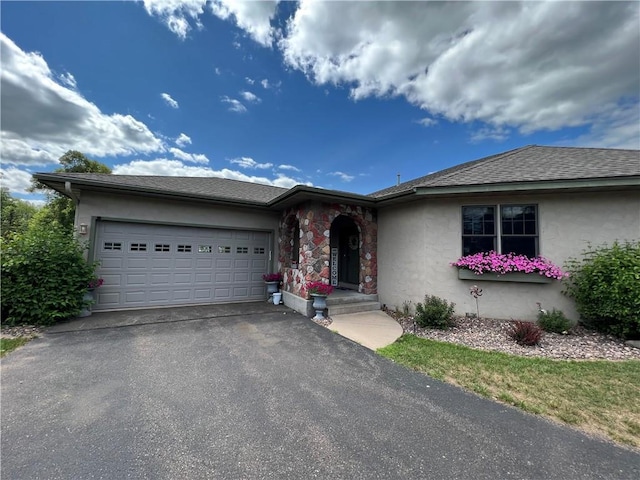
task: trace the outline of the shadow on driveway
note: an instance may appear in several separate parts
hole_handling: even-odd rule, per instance
[[[2,476],[10,479],[125,478],[152,479],[241,478],[316,478],[375,479],[379,478],[536,479],[640,478],[640,454],[467,393],[400,366],[285,308],[264,303],[102,314],[59,325],[2,360]]]

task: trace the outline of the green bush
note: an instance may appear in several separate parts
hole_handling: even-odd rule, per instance
[[[545,332],[562,333],[566,333],[573,327],[573,323],[571,320],[567,319],[563,312],[554,308],[551,312],[541,311],[538,315],[538,324]]]
[[[565,294],[574,299],[582,322],[589,327],[624,338],[640,338],[640,242],[630,242],[620,243],[616,242],[611,246],[602,246],[585,250],[582,260],[570,259],[565,266],[570,275],[565,281]]]
[[[1,242],[1,311],[4,323],[9,325],[22,324],[32,324],[49,325],[77,315],[85,305],[83,298],[89,281],[95,278],[95,265],[88,264],[83,257],[83,248],[75,238],[61,227],[52,226],[47,229],[31,228],[24,234],[16,235],[9,240]]]
[[[453,323],[454,303],[448,303],[447,301],[436,296],[425,295],[424,304],[420,303],[416,303],[414,321],[421,327],[427,327],[443,329],[449,328]]]

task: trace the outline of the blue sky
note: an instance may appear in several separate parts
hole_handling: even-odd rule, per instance
[[[42,198],[26,192],[31,173],[56,169],[58,157],[71,148],[110,166],[117,174],[150,175],[218,176],[288,187],[299,183],[365,194],[393,185],[399,173],[403,181],[470,160],[530,144],[640,149],[640,8],[637,2],[485,2],[464,3],[390,2],[301,2],[153,1],[136,2],[1,2],[2,56],[2,182],[16,197],[35,200]]]

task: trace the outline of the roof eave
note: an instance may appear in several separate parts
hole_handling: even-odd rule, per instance
[[[53,177],[46,174],[33,174],[34,178],[49,187],[66,196],[70,196],[65,188],[65,182],[69,182],[74,190],[86,190],[108,192],[115,192],[133,195],[170,198],[181,200],[197,201],[209,203],[243,207],[250,207],[255,208],[268,209],[267,202],[263,202],[202,195],[156,189],[146,187],[123,185],[119,185],[91,180],[72,178],[64,178],[59,176]]]
[[[306,201],[315,200],[327,203],[336,203],[346,202],[363,206],[374,207],[376,203],[375,199],[368,196],[346,192],[330,190],[325,190],[320,188],[301,185],[298,185],[285,192],[268,203],[269,207],[281,209]]]
[[[627,176],[629,177],[590,179],[562,180],[535,182],[516,182],[493,184],[464,185],[435,187],[418,187],[414,190],[417,196],[443,196],[477,194],[494,193],[513,193],[567,191],[575,191],[622,188],[636,187],[640,187],[640,176]]]

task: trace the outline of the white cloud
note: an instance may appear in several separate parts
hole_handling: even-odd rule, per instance
[[[438,121],[432,118],[428,117],[423,118],[414,122],[417,123],[426,127],[435,126],[438,122]]]
[[[332,172],[328,173],[328,175],[335,176],[339,177],[342,181],[347,182],[348,182],[352,181],[355,177],[353,176],[340,171],[335,171],[337,172]]]
[[[171,107],[175,109],[179,109],[179,105],[178,102],[171,97],[168,93],[162,93],[161,96],[164,101]]]
[[[541,130],[594,124],[603,126],[604,137],[608,136],[605,126],[618,118],[615,113],[628,98],[633,99],[637,115],[629,117],[630,124],[639,124],[640,57],[637,52],[640,41],[639,4],[634,2],[346,2],[336,3],[301,0],[279,44],[287,64],[302,71],[316,84],[350,84],[352,98],[403,96],[411,103],[431,113],[458,122],[482,121],[495,127],[514,127],[525,133]]]
[[[229,104],[231,106],[227,109],[230,111],[238,113],[244,113],[248,110],[247,109],[239,100],[231,98],[227,96],[223,96],[222,98],[221,96],[221,102]]]
[[[252,85],[255,83],[255,80],[248,77],[245,77],[245,80],[247,84]]]
[[[260,83],[264,89],[268,89],[273,88],[277,89],[281,86],[282,82],[280,81],[276,82],[275,84],[270,82],[269,80],[265,78],[266,79],[261,80]]]
[[[242,168],[255,169],[268,169],[274,166],[272,163],[259,163],[249,157],[240,157],[233,159],[229,160],[230,163],[238,165]]]
[[[224,20],[233,19],[237,26],[248,33],[250,37],[263,46],[271,46],[275,35],[275,30],[271,27],[270,22],[275,15],[278,1],[257,1],[215,0],[210,3],[211,12],[218,17]]]
[[[150,15],[159,17],[167,27],[181,39],[185,39],[188,33],[192,28],[192,23],[198,29],[202,29],[202,24],[198,16],[204,13],[204,8],[206,5],[206,0],[144,0],[144,6],[146,11]]]
[[[78,150],[91,157],[101,157],[165,151],[163,142],[152,133],[145,124],[128,115],[112,114],[104,115],[96,105],[86,100],[79,92],[57,83],[44,58],[38,52],[24,52],[7,36],[0,32],[2,67],[0,74],[1,111],[2,119],[1,132],[2,160],[3,164],[24,165],[44,165],[53,163],[69,149]]]
[[[142,175],[175,176],[212,177],[224,178],[268,185],[290,188],[296,185],[301,184],[313,186],[311,182],[302,182],[279,173],[273,180],[265,177],[251,176],[245,174],[241,172],[228,169],[214,170],[208,167],[185,165],[182,161],[158,158],[154,160],[135,160],[126,164],[116,165],[113,170],[113,174],[126,175]]]
[[[276,168],[283,170],[288,170],[297,172],[301,172],[301,169],[298,168],[292,165],[284,164],[280,165]]]
[[[65,73],[60,75],[59,78],[62,83],[69,87],[73,89],[77,89],[77,83],[74,76],[71,73],[67,72]]]
[[[202,163],[206,164],[209,163],[209,159],[203,154],[193,154],[185,152],[183,150],[173,147],[169,149],[170,153],[177,159],[188,162],[197,163]]]
[[[183,147],[187,145],[192,143],[192,141],[190,137],[183,133],[181,133],[175,141],[176,145]]]
[[[506,128],[498,126],[499,127],[487,126],[478,129],[472,132],[470,140],[473,143],[478,143],[486,140],[503,141],[509,138],[510,131]]]
[[[181,39],[185,39],[192,28],[202,29],[203,27],[200,17],[204,14],[207,3],[209,3],[209,11],[214,15],[224,20],[232,21],[241,29],[257,42],[264,46],[271,46],[278,33],[270,24],[276,13],[277,1],[253,1],[215,0],[211,2],[204,0],[144,0],[144,7],[149,15],[159,17],[166,26]]]
[[[240,94],[244,99],[246,101],[252,103],[260,103],[261,99],[251,92],[249,91],[241,91]]]
[[[220,68],[215,66],[214,71],[218,76],[222,74],[222,72]]]
[[[26,171],[13,167],[0,169],[0,182],[1,186],[6,188],[13,193],[28,193],[27,190],[31,185],[32,174]]]

